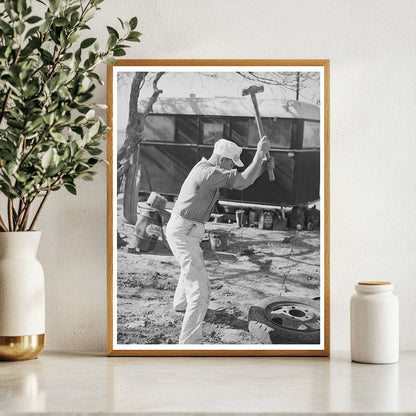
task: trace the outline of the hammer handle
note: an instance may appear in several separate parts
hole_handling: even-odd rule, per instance
[[[257,126],[260,139],[264,136],[264,129],[258,106],[257,100],[255,94],[250,94],[252,99],[253,105],[255,112],[255,118]],[[274,172],[272,167],[267,166],[267,170],[269,178],[269,181],[274,181],[275,177]],[[268,151],[265,155],[265,158],[268,159],[271,157]]]

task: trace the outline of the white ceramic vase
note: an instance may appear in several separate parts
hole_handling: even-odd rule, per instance
[[[0,232],[0,360],[16,361],[36,358],[42,351],[44,347],[45,329],[45,300],[44,277],[43,269],[36,256],[42,232],[36,231],[27,232]]]

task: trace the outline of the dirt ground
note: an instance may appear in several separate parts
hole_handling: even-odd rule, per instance
[[[238,228],[235,223],[227,224],[210,222],[206,226],[207,234],[201,245],[204,253],[205,263],[210,279],[212,290],[211,302],[203,326],[203,343],[208,344],[258,344],[259,340],[255,339],[248,330],[248,314],[249,308],[265,298],[282,295],[310,298],[318,297],[320,293],[320,231],[288,231],[282,222],[279,230],[263,230],[248,227]],[[168,246],[159,238],[154,251],[149,253],[128,253],[126,246],[117,250],[117,279],[118,325],[117,336],[119,344],[177,344],[184,314],[173,311],[172,301],[180,269]],[[208,232],[217,230],[229,232],[229,248],[224,251],[213,251],[210,246]],[[133,228],[119,221],[118,231],[127,242],[133,232]]]

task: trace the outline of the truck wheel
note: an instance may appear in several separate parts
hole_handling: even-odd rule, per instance
[[[249,324],[248,325],[249,331],[263,344],[319,344],[320,340],[320,323],[319,300],[281,296],[277,297],[267,298],[258,304],[250,307],[248,317]]]

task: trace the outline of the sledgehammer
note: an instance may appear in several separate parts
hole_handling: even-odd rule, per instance
[[[243,90],[242,93],[243,96],[250,95],[252,100],[253,105],[255,112],[255,118],[260,138],[261,139],[264,135],[264,131],[263,124],[261,119],[257,101],[256,97],[256,93],[264,92],[264,86],[258,86],[254,85]],[[274,171],[272,166],[268,166],[267,168],[269,179],[269,181],[274,181],[275,179]],[[268,151],[265,156],[265,161],[270,160],[271,157]]]

